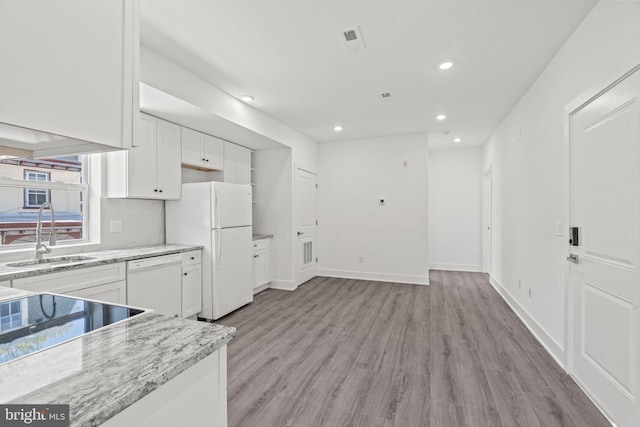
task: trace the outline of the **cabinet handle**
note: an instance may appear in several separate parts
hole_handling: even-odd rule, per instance
[[[185,272],[185,273],[182,274],[185,276],[187,276],[189,274]]]
[[[158,192],[158,189],[154,189],[154,192]]]
[[[205,161],[207,159],[203,158],[202,157],[202,161]]]
[[[174,318],[178,318],[179,316],[180,315],[176,314],[175,313]]]
[[[163,191],[164,190],[160,189],[159,192],[162,193]]]
[[[191,256],[190,259],[193,260],[196,258],[193,256]]]

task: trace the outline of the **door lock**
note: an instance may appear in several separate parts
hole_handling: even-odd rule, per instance
[[[580,246],[581,242],[581,236],[580,228],[578,227],[570,227],[569,232],[570,238],[568,243],[572,246]]]
[[[567,260],[575,264],[579,264],[579,255],[574,254],[570,254],[570,255],[566,257]]]

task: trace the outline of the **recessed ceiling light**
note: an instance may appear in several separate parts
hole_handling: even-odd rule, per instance
[[[445,61],[439,64],[439,68],[442,70],[446,70],[452,68],[453,64],[454,65],[452,61]]]
[[[252,101],[253,101],[254,97],[249,95],[243,95],[242,97],[241,95],[241,100],[244,102],[248,103]]]
[[[459,137],[457,137],[453,139],[454,144],[455,143],[459,143],[461,142],[461,138]]]
[[[436,120],[441,121],[445,120],[447,116],[443,114],[441,114],[436,116]]]
[[[338,125],[337,125],[333,127],[334,131],[339,132],[341,132],[343,130],[342,126]]]

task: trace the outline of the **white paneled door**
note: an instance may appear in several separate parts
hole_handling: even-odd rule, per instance
[[[317,226],[316,219],[316,194],[317,186],[316,175],[312,173],[296,167],[295,188],[295,204],[297,248],[297,274],[296,280],[297,284],[304,283],[317,275],[317,257],[315,253],[316,247],[316,230]]]
[[[570,245],[571,277],[570,305],[571,309],[570,332],[570,370],[578,382],[588,391],[619,427],[640,426],[639,386],[640,382],[638,304],[640,300],[639,247],[639,223],[638,206],[640,198],[639,174],[640,164],[638,153],[640,146],[638,127],[640,120],[638,101],[640,94],[640,72],[637,71],[594,98],[571,115],[571,226],[579,228],[577,246]]]

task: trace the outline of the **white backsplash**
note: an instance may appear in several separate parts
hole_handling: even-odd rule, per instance
[[[100,249],[115,249],[165,243],[164,201],[129,199],[111,199],[101,198],[100,203],[101,228],[100,237]],[[122,231],[111,232],[111,221],[122,221]]]

